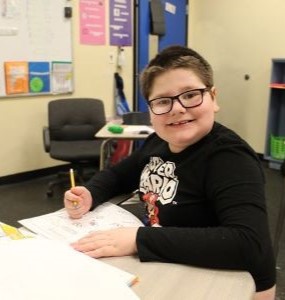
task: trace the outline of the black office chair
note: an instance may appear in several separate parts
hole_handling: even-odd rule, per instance
[[[99,99],[81,98],[70,98],[51,101],[48,104],[48,127],[43,127],[44,150],[54,159],[71,163],[72,167],[75,169],[78,180],[82,183],[84,179],[83,169],[87,166],[98,167],[100,156],[100,148],[102,140],[95,138],[95,133],[101,129],[106,123],[105,111],[103,102]],[[52,196],[54,186],[64,181],[59,178],[49,183],[47,195]],[[64,177],[67,180],[69,178],[66,173]]]

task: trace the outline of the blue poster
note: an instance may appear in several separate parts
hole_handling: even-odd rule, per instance
[[[29,62],[29,89],[30,93],[46,93],[50,92],[50,63],[48,62]]]

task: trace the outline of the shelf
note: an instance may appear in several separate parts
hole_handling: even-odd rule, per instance
[[[281,170],[282,161],[278,162],[273,161],[269,161],[268,164],[268,166],[270,169]]]
[[[281,89],[285,89],[285,83],[271,83],[270,86],[272,88]]]
[[[283,160],[279,160],[275,159],[270,156],[266,155],[264,155],[264,159],[268,161],[268,167],[272,169],[279,170],[281,169],[281,166],[283,162]]]
[[[268,155],[264,155],[264,159],[265,159],[272,162],[277,163],[281,163],[285,160],[281,159],[276,159]]]
[[[272,59],[271,78],[269,85],[270,89],[269,106],[267,120],[267,126],[266,131],[264,157],[268,162],[270,168],[276,169],[280,169],[280,168],[284,160],[274,159],[271,155],[275,153],[271,153],[273,144],[272,146],[271,136],[280,137],[285,137],[285,59]],[[279,151],[277,148],[275,152]]]

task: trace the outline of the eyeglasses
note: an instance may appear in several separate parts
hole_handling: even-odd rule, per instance
[[[171,111],[173,107],[174,100],[178,101],[182,107],[187,108],[191,108],[196,107],[202,104],[203,102],[203,96],[205,92],[211,90],[209,89],[211,88],[207,87],[205,88],[195,89],[187,91],[184,92],[174,96],[156,98],[148,101],[147,103],[151,110],[154,114],[159,115],[165,114]]]

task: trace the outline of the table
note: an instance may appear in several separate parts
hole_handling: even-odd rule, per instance
[[[144,125],[138,126],[140,125],[121,125],[124,129],[125,130],[121,133],[113,133],[108,130],[108,127],[112,124],[108,123],[99,130],[95,135],[96,139],[97,138],[105,139],[104,140],[101,145],[100,150],[100,162],[99,166],[100,170],[104,169],[105,163],[105,154],[108,152],[107,149],[111,142],[115,140],[142,140],[148,137],[149,133],[146,134],[138,133],[139,130],[137,130],[139,127],[143,130],[147,127],[151,130],[151,128],[149,127]],[[126,131],[126,129],[133,129],[131,128],[135,129],[135,131],[131,132],[132,131]]]
[[[253,279],[249,273],[244,271],[217,270],[213,269],[200,268],[187,265],[170,263],[150,262],[140,262],[137,256],[126,256],[120,257],[99,258],[103,262],[135,275],[138,276],[138,282],[133,285],[132,288],[139,298],[143,300],[189,300],[252,300],[255,292],[255,285]],[[27,231],[22,233],[30,233],[25,228],[21,228]]]
[[[251,300],[255,292],[255,285],[251,276],[248,272],[221,270],[205,269],[179,264],[152,262],[145,262],[141,263],[137,257],[133,256],[103,258],[102,261],[138,276],[139,281],[132,286],[133,291],[143,300],[182,300],[186,299],[201,300]]]

